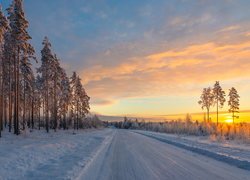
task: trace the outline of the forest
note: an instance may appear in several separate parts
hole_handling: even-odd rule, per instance
[[[69,77],[64,69],[61,65],[59,57],[53,52],[51,44],[47,36],[42,42],[43,47],[41,51],[41,59],[37,59],[35,55],[35,49],[30,43],[31,37],[28,32],[29,23],[25,16],[22,0],[13,0],[11,5],[6,10],[6,16],[2,9],[0,12],[0,98],[0,137],[2,129],[8,129],[8,131],[18,135],[27,129],[45,129],[48,133],[51,128],[55,131],[58,129],[67,129],[72,128],[76,129],[96,126],[101,123],[97,116],[91,117],[87,117],[90,109],[89,102],[90,98],[87,94],[83,86],[80,76],[75,72]],[[39,62],[40,66],[37,68],[32,66]]]

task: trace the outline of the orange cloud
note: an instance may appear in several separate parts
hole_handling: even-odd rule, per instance
[[[229,26],[224,28],[219,31],[220,32],[225,32],[237,30],[241,28],[239,25],[231,25],[233,26]]]
[[[103,106],[115,104],[115,101],[109,100],[111,99],[107,100],[109,99],[94,98],[96,99],[92,99],[90,100],[92,105],[102,105]]]
[[[177,95],[184,94],[199,93],[203,83],[204,84],[213,82],[216,80],[226,81],[224,80],[247,78],[250,74],[249,68],[250,66],[250,41],[246,41],[241,43],[223,44],[218,44],[214,42],[193,45],[180,49],[168,50],[164,52],[152,54],[142,57],[135,57],[123,60],[120,64],[108,66],[98,65],[84,71],[86,86],[93,97],[102,97],[114,99],[134,97],[157,96]]]

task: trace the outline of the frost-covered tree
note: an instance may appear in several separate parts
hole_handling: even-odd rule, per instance
[[[198,104],[200,104],[202,109],[206,109],[207,111],[207,120],[210,121],[210,109],[211,107],[214,103],[214,96],[211,88],[210,87],[208,88],[204,88],[201,96],[199,102],[198,100]]]
[[[51,65],[52,72],[51,75],[52,85],[53,83],[52,93],[51,91],[53,98],[53,112],[50,114],[53,114],[53,127],[54,131],[56,131],[58,122],[58,115],[57,117],[58,110],[58,106],[57,101],[58,103],[58,96],[57,98],[58,92],[58,80],[60,79],[59,75],[60,77],[60,70],[59,61],[56,56],[55,54]]]
[[[56,55],[54,55],[54,59],[53,59],[51,67],[52,69],[52,76],[51,76],[53,83],[53,93],[52,91],[53,97],[53,112],[52,112],[54,120],[53,123],[53,128],[55,131],[58,127],[58,111],[60,107],[60,101],[62,94],[62,79],[65,74],[63,69],[60,65],[59,59],[58,59]]]
[[[234,123],[235,118],[239,118],[239,116],[236,116],[235,113],[239,113],[239,100],[240,96],[239,96],[237,91],[233,86],[229,91],[229,96],[228,94],[229,98],[228,104],[229,106],[229,112],[233,113],[232,114],[233,122]]]
[[[61,72],[62,77],[61,82],[61,94],[59,104],[59,114],[61,121],[61,126],[62,126],[64,130],[68,128],[67,118],[67,114],[69,110],[69,108],[71,101],[71,94],[70,81],[66,74],[65,70],[62,69],[62,74]]]
[[[90,98],[87,94],[81,82],[81,80],[79,76],[78,75],[77,82],[77,92],[79,100],[78,116],[80,116],[80,119],[83,120],[89,112],[90,107],[89,106],[89,102]],[[79,126],[79,123],[78,124]]]
[[[218,124],[218,114],[219,108],[223,108],[224,104],[226,100],[225,97],[225,93],[222,89],[220,85],[219,81],[216,81],[213,88],[214,102],[216,106],[217,110],[217,126]]]
[[[70,83],[71,83],[72,100],[71,101],[71,113],[74,120],[74,129],[78,129],[79,127],[79,123],[80,119],[83,119],[89,111],[89,102],[90,98],[89,97],[86,93],[81,82],[81,81],[80,77],[75,73],[77,72],[73,72]]]
[[[3,51],[4,45],[4,36],[8,28],[8,24],[7,20],[2,11],[2,8],[0,4],[0,6],[0,39],[0,85],[1,89],[0,100],[0,138],[1,136],[1,132],[3,129],[3,121],[4,103],[4,82],[3,84],[4,76],[4,58],[3,54],[4,50]]]
[[[71,117],[73,120],[73,124],[75,130],[76,128],[76,120],[77,116],[76,118],[77,106],[77,97],[76,90],[77,80],[77,76],[76,72],[73,72],[72,76],[70,78],[70,82],[72,95],[71,102]]]
[[[76,101],[75,99],[76,107],[76,127],[78,131],[79,127],[79,123],[80,109],[81,105],[80,107],[81,102],[82,90],[82,86],[81,81],[79,77],[79,75],[76,80],[75,95]]]
[[[42,99],[43,101],[42,90],[42,79],[40,75],[39,74],[36,76],[35,85],[34,91],[35,89],[34,96],[34,111],[36,114],[36,116],[38,120],[38,128],[40,131],[41,125],[41,108],[43,107],[42,105],[43,103]]]
[[[53,71],[52,67],[51,69],[54,60],[54,56],[51,49],[51,43],[50,43],[48,38],[46,37],[45,37],[42,44],[43,44],[43,48],[41,51],[41,67],[38,68],[37,72],[41,74],[42,84],[42,92],[44,99],[44,114],[46,127],[46,131],[49,132],[49,99],[51,83],[51,79]]]
[[[0,41],[1,45],[3,45],[4,37],[4,35],[6,31],[8,28],[8,24],[7,19],[4,14],[2,10],[1,4],[0,6],[0,28],[1,26],[0,31]],[[2,51],[2,46],[1,49]]]
[[[28,21],[26,20],[23,8],[23,1],[21,0],[13,0],[12,5],[7,9],[10,28],[10,34],[12,42],[14,56],[13,57],[14,65],[14,69],[13,74],[14,72],[14,133],[18,135],[19,133],[19,118],[20,102],[19,104],[20,98],[20,64],[21,58],[26,57],[33,57],[35,51],[31,44],[30,45],[29,41],[31,38],[27,31],[27,29],[29,25]]]
[[[13,59],[14,55],[14,50],[11,36],[9,27],[8,29],[4,36],[4,41],[3,58],[2,62],[3,68],[3,78],[4,90],[5,100],[4,109],[8,109],[8,117],[7,115],[7,112],[5,112],[5,116],[7,116],[8,118],[9,133],[12,129],[12,123],[13,115],[12,115],[14,95],[14,84],[13,86],[14,80],[14,73],[13,75],[14,67]],[[5,119],[5,127],[7,124],[7,120]]]
[[[23,104],[22,108],[23,112],[23,131],[25,128],[26,122],[26,118],[27,112],[33,111],[34,107],[34,101],[35,83],[35,79],[34,74],[32,68],[32,64],[29,62],[27,57],[23,57],[21,61],[20,68],[21,66],[21,73],[23,81],[22,85],[21,83],[23,89],[22,94],[22,98]],[[28,127],[30,127],[34,128],[34,118],[32,113],[31,117],[31,121],[32,122],[28,121]]]

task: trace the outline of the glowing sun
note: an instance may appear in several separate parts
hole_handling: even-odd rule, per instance
[[[233,123],[233,119],[226,119],[225,122],[228,123]]]

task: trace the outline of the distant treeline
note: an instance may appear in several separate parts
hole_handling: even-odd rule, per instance
[[[120,129],[132,129],[152,131],[172,134],[185,135],[204,136],[208,136],[217,140],[240,140],[244,142],[250,143],[250,123],[217,123],[207,122],[205,121],[201,122],[197,121],[193,121],[191,115],[187,114],[185,120],[181,120],[162,122],[148,122],[129,119],[125,116],[124,121],[120,122],[109,122],[108,126],[113,126]]]

